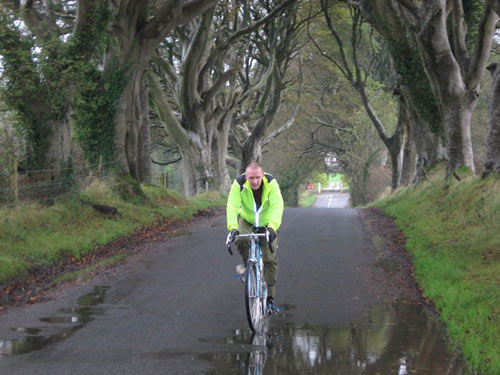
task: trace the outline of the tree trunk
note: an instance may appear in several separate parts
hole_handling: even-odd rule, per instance
[[[116,151],[117,159],[122,170],[127,172],[140,182],[149,181],[151,177],[151,171],[149,146],[148,93],[146,74],[146,64],[139,62],[129,62],[134,67],[129,70],[127,84],[121,96],[115,118],[114,141]]]
[[[198,14],[214,6],[216,2],[212,0],[200,1],[178,1],[163,2],[156,7],[157,13],[152,15],[148,21],[148,15],[152,5],[147,1],[128,1],[119,3],[113,26],[113,31],[116,36],[117,46],[110,46],[110,54],[117,53],[108,61],[108,69],[116,69],[116,62],[121,69],[127,68],[125,74],[128,82],[120,98],[118,109],[115,118],[115,127],[114,138],[118,161],[122,170],[129,173],[140,182],[149,181],[151,177],[149,134],[148,91],[147,87],[146,70],[152,54],[161,41],[178,25],[187,22]]]
[[[212,172],[208,169],[211,164],[210,150],[207,149],[207,145],[201,142],[197,134],[193,133],[190,136],[190,141],[181,145],[178,143],[179,148],[181,152],[183,160],[183,170],[184,192],[187,198],[208,191],[212,177]]]
[[[432,131],[430,125],[423,117],[414,102],[415,93],[412,87],[401,85],[401,91],[406,101],[407,105],[409,121],[408,125],[405,152],[407,152],[403,168],[403,173],[409,177],[404,177],[406,183],[418,183],[423,176],[426,170],[439,160],[443,160],[447,159],[446,149],[442,141],[443,135]],[[415,157],[415,172],[404,171],[408,168],[412,171],[411,162]],[[412,156],[413,152],[413,148],[415,152],[415,156]]]
[[[271,87],[267,88],[270,90],[263,116],[258,120],[249,137],[243,146],[241,161],[241,167],[243,174],[248,164],[253,161],[260,163],[262,156],[262,151],[261,142],[264,141],[266,135],[265,133],[274,119],[281,105],[282,99],[282,91],[283,87],[282,82],[283,78],[282,74],[279,70],[279,66],[276,62],[272,74],[272,81],[268,83]]]
[[[413,182],[416,177],[417,157],[415,133],[416,121],[411,116],[408,104],[404,97],[401,94],[400,101],[399,116],[404,120],[404,143],[399,185],[407,185]]]
[[[477,100],[468,103],[464,100],[460,100],[460,98],[454,97],[444,106],[444,118],[447,135],[447,146],[448,160],[446,173],[447,177],[451,175],[453,171],[465,166],[469,167],[473,172],[475,171],[472,145],[470,129],[470,123],[473,111]]]
[[[497,63],[489,65],[488,69],[493,76],[493,81],[488,111],[488,127],[487,150],[487,157],[484,170],[482,175],[483,179],[492,173],[500,173],[500,70]]]
[[[58,120],[51,120],[48,122],[49,134],[46,141],[48,146],[44,160],[43,170],[44,169],[50,170],[50,173],[53,178],[58,178],[61,174],[61,169],[66,168],[70,165],[73,147],[72,136],[72,125],[68,118]]]
[[[220,193],[224,195],[228,194],[231,186],[231,182],[228,171],[227,166],[228,141],[230,128],[233,115],[235,109],[234,107],[228,111],[227,111],[218,127],[216,136],[217,144],[218,189]]]

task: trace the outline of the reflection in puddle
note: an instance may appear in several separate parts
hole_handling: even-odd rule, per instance
[[[298,325],[290,325],[284,324],[276,326],[276,322],[272,322],[270,327],[264,334],[252,336],[250,331],[236,331],[234,335],[220,343],[228,345],[227,352],[202,354],[200,358],[211,361],[214,366],[213,374],[331,374],[354,375],[358,374],[433,375],[453,374],[458,375],[463,373],[463,365],[458,355],[450,350],[438,327],[432,323],[419,305],[391,305],[370,310],[361,324],[344,327],[316,326],[306,324]],[[241,349],[235,352],[235,346]]]
[[[79,307],[59,309],[59,313],[68,315],[63,316],[61,315],[49,317],[45,317],[38,319],[42,322],[54,325],[58,324],[61,327],[43,327],[37,328],[29,327],[20,327],[11,329],[17,332],[25,333],[25,336],[12,340],[0,340],[0,357],[26,353],[40,349],[50,344],[61,340],[67,337],[76,330],[83,327],[87,323],[92,320],[92,315],[96,314],[95,306],[103,302],[105,293],[110,288],[107,286],[96,286],[93,292],[80,297],[77,301]],[[52,331],[44,335],[44,331]],[[57,333],[54,333],[54,328]]]

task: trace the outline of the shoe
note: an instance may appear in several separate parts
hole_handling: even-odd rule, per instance
[[[246,268],[244,264],[238,264],[236,267],[236,273],[239,275],[244,275],[246,271]]]
[[[275,305],[274,303],[274,299],[272,296],[268,296],[266,301],[268,314],[273,315],[277,314],[279,310]]]

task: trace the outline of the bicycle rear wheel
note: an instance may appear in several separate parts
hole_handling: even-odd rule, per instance
[[[254,264],[249,262],[247,266],[247,270],[245,290],[246,309],[248,322],[250,327],[253,332],[257,332],[261,325],[263,318],[263,310],[261,296],[261,281],[259,282],[257,274],[257,266]]]

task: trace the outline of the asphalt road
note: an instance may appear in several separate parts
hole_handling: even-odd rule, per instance
[[[57,290],[57,299],[10,311],[0,316],[0,374],[235,374],[244,373],[279,374],[410,374],[406,370],[424,368],[430,372],[411,372],[411,374],[441,374],[434,368],[446,368],[453,359],[439,336],[417,306],[396,306],[383,302],[390,299],[376,282],[383,284],[385,275],[373,266],[374,252],[355,209],[291,209],[285,211],[280,237],[277,303],[284,309],[279,315],[270,319],[265,334],[252,337],[246,321],[242,284],[232,275],[239,258],[229,256],[223,245],[226,233],[224,217],[202,219],[185,234],[153,244],[139,256],[118,267],[115,275],[103,277],[86,284],[67,287]],[[431,339],[431,351],[424,358],[417,353]]]
[[[348,207],[349,203],[350,195],[349,193],[343,193],[332,191],[324,191],[321,193],[316,195],[316,200],[313,206],[319,208],[344,208]]]

